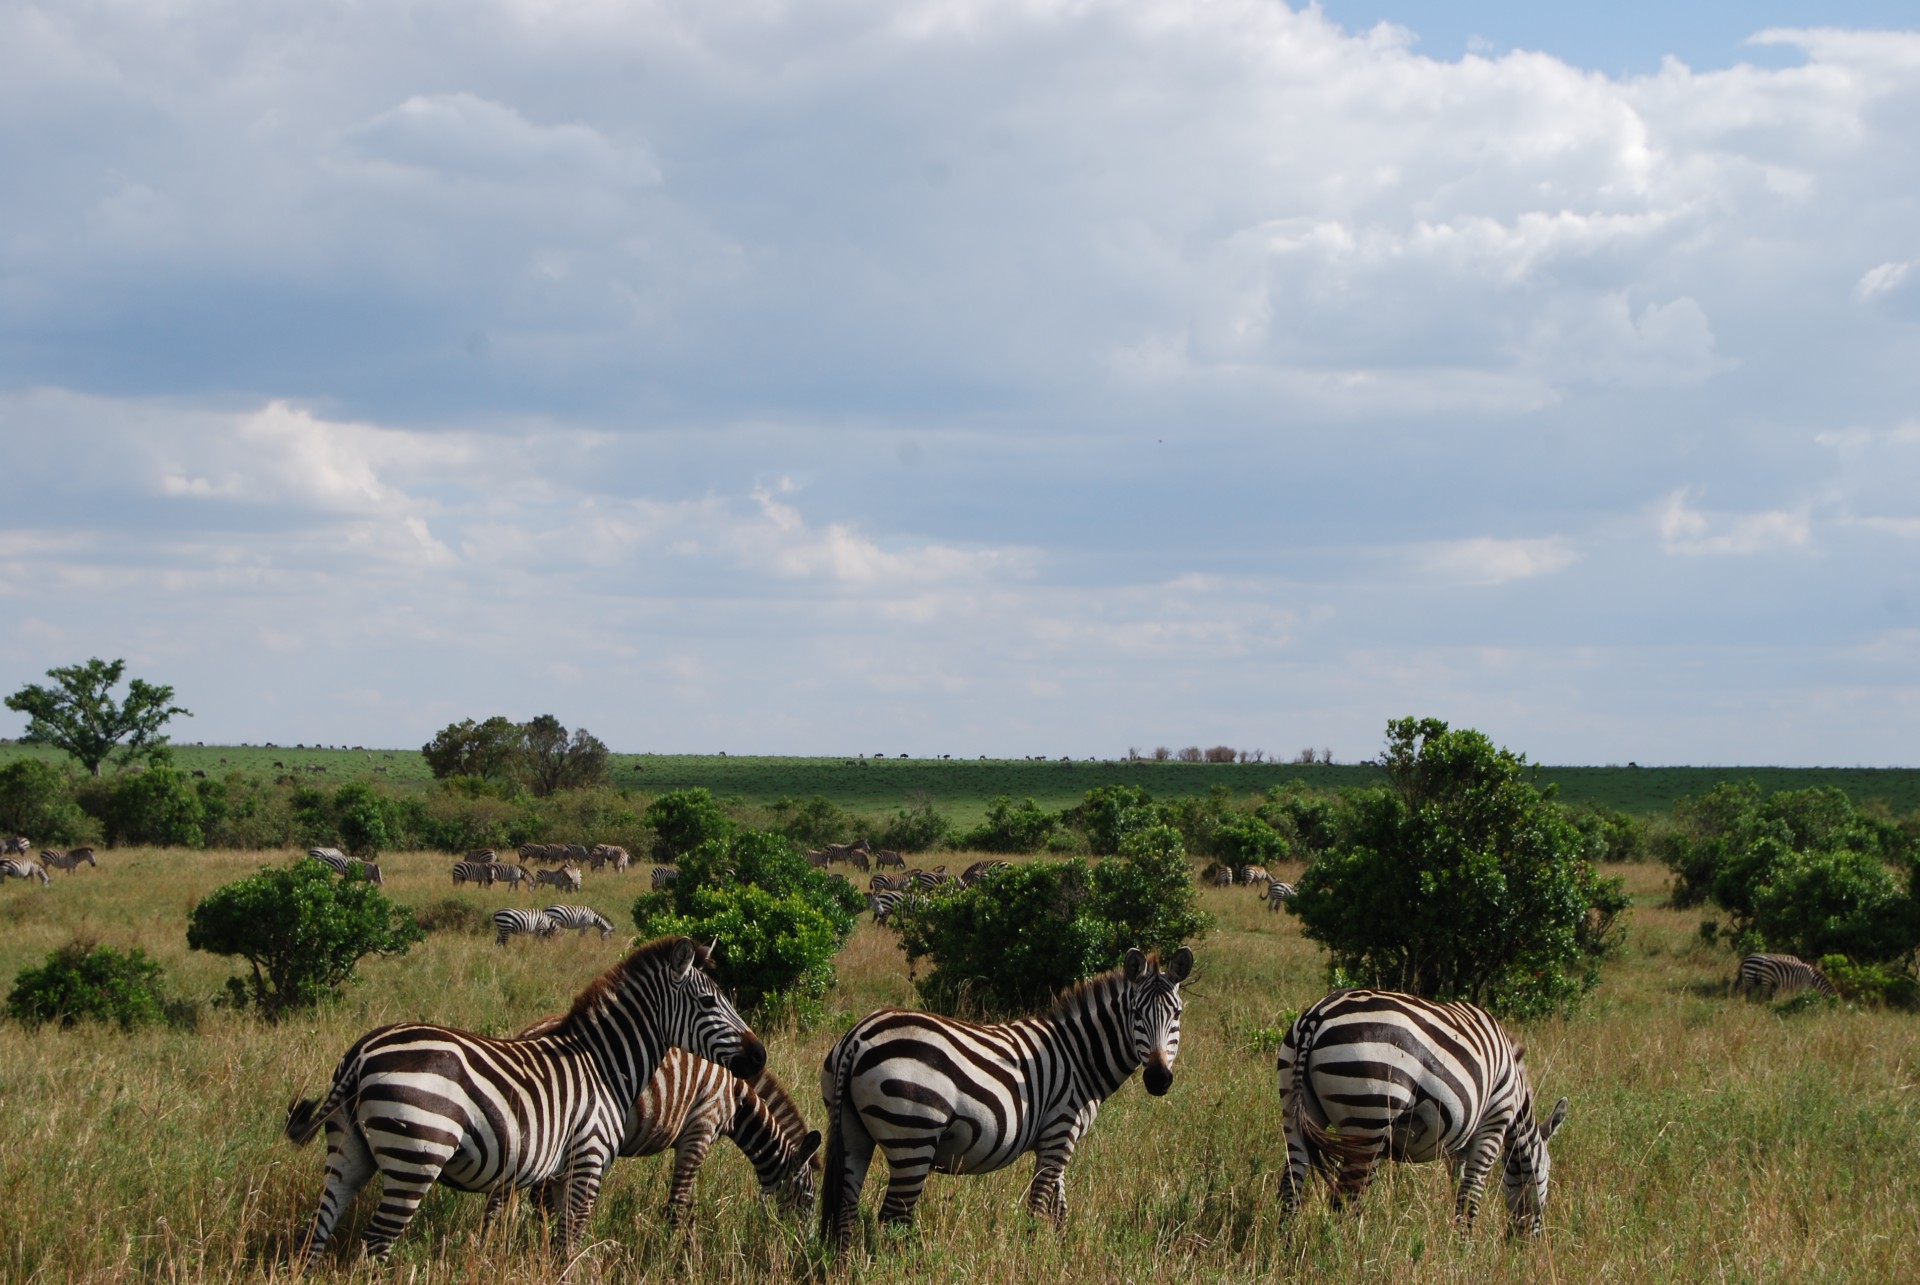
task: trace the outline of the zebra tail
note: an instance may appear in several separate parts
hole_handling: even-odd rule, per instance
[[[357,1086],[358,1072],[357,1059],[350,1058],[351,1065],[343,1064],[337,1072],[325,1100],[317,1102],[313,1099],[296,1099],[290,1103],[285,1128],[285,1136],[296,1146],[306,1146],[320,1130],[326,1119],[339,1109]]]
[[[1371,1156],[1372,1150],[1367,1144],[1341,1135],[1318,1122],[1315,1111],[1309,1111],[1307,1099],[1312,1095],[1318,1108],[1317,1114],[1324,1118],[1328,1115],[1313,1089],[1307,1066],[1320,1025],[1316,1022],[1303,1033],[1294,1059],[1292,1089],[1283,1106],[1283,1117],[1296,1128],[1305,1140],[1315,1163],[1324,1165],[1328,1158],[1338,1162],[1356,1161]]]
[[[819,1194],[820,1239],[823,1244],[834,1243],[846,1199],[846,1125],[843,1114],[850,1106],[850,1077],[854,1061],[843,1037],[830,1051],[831,1078],[823,1077],[823,1090],[831,1086],[826,1103],[828,1123],[822,1179],[823,1190]]]

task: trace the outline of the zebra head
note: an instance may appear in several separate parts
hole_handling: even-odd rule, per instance
[[[661,1013],[661,1030],[666,1042],[724,1066],[741,1079],[752,1080],[765,1067],[766,1049],[704,970],[712,965],[711,950],[684,936],[671,944]]]
[[[1135,1055],[1144,1066],[1143,1079],[1147,1091],[1156,1097],[1168,1093],[1173,1081],[1173,1065],[1179,1049],[1182,1002],[1177,988],[1190,974],[1193,958],[1190,948],[1182,946],[1163,967],[1157,955],[1148,956],[1136,947],[1128,951],[1123,970],[1128,985],[1128,1014]]]
[[[1509,1212],[1509,1234],[1539,1235],[1543,1229],[1551,1166],[1548,1142],[1564,1121],[1568,1108],[1568,1099],[1563,1096],[1558,1101],[1546,1123],[1537,1123],[1529,1110],[1515,1125],[1508,1137],[1502,1180],[1503,1192]]]
[[[762,1188],[763,1197],[772,1197],[781,1211],[803,1222],[812,1218],[816,1206],[819,1175],[822,1165],[819,1149],[822,1138],[818,1130],[809,1130],[788,1158],[779,1177]]]

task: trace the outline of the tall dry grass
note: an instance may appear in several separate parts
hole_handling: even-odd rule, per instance
[[[1343,1281],[1910,1280],[1920,1276],[1920,1027],[1909,1015],[1839,1011],[1790,1016],[1724,997],[1731,958],[1698,945],[1693,917],[1658,908],[1659,871],[1628,871],[1638,902],[1627,948],[1582,1013],[1520,1030],[1540,1093],[1572,1097],[1572,1115],[1557,1140],[1549,1232],[1539,1243],[1509,1243],[1497,1194],[1472,1235],[1454,1233],[1446,1174],[1437,1166],[1388,1167],[1355,1214],[1331,1215],[1317,1193],[1290,1226],[1277,1220],[1278,1107],[1268,1043],[1287,1015],[1322,993],[1320,954],[1244,888],[1202,892],[1220,925],[1198,949],[1175,1088],[1161,1100],[1130,1084],[1109,1102],[1068,1172],[1069,1224],[1063,1235],[1033,1226],[1020,1209],[1029,1169],[931,1182],[913,1235],[871,1235],[872,1252],[829,1265],[804,1233],[759,1206],[749,1166],[724,1144],[703,1169],[691,1236],[664,1229],[665,1161],[621,1161],[608,1185],[587,1246],[564,1270],[567,1280],[1168,1281],[1327,1277]],[[370,1026],[407,1017],[503,1032],[559,1007],[619,952],[593,937],[495,947],[487,935],[436,934],[404,959],[367,961],[364,982],[333,1007],[271,1027],[207,1006],[195,1030],[0,1030],[0,1278],[10,1281],[280,1279],[321,1189],[321,1148],[295,1150],[280,1137],[287,1099],[319,1092],[346,1044]],[[215,995],[230,963],[184,950],[185,910],[208,889],[290,854],[117,852],[44,892],[13,882],[0,892],[0,984],[77,934],[142,949],[162,960],[181,993]],[[480,1198],[436,1190],[401,1241],[388,1277],[413,1281],[549,1281],[561,1274],[528,1216],[480,1233]],[[904,961],[887,933],[863,925],[841,958],[840,1019],[812,1032],[768,1032],[773,1065],[817,1116],[817,1065],[839,1029],[870,1007],[912,1000]],[[402,854],[384,859],[392,896],[416,904],[456,895],[490,909],[513,894],[450,890],[442,855]],[[623,925],[641,876],[591,876],[583,899]],[[352,1262],[345,1234],[337,1270],[367,1280],[377,1274]],[[869,1225],[882,1176],[877,1164],[864,1204]]]

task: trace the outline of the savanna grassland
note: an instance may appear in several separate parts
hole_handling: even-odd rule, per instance
[[[1321,954],[1245,888],[1202,890],[1218,927],[1198,946],[1175,1085],[1167,1098],[1149,1099],[1136,1079],[1111,1099],[1068,1172],[1069,1226],[1062,1236],[1032,1225],[1020,1208],[1029,1165],[979,1178],[933,1178],[914,1234],[889,1238],[870,1231],[881,1166],[870,1177],[865,1207],[872,1251],[828,1266],[801,1231],[759,1206],[749,1166],[723,1141],[703,1169],[690,1237],[663,1227],[667,1159],[618,1162],[585,1246],[565,1272],[570,1280],[1153,1281],[1277,1279],[1394,1280],[1913,1280],[1920,1271],[1920,1024],[1909,1014],[1842,1010],[1787,1012],[1725,998],[1732,957],[1698,942],[1698,914],[1663,909],[1664,871],[1624,867],[1636,904],[1626,945],[1578,1015],[1520,1028],[1539,1093],[1572,1098],[1571,1118],[1557,1138],[1548,1234],[1536,1244],[1508,1243],[1497,1193],[1470,1236],[1452,1231],[1447,1176],[1436,1166],[1387,1168],[1356,1214],[1329,1214],[1321,1191],[1283,1228],[1274,1201],[1281,1146],[1271,1047],[1292,1012],[1324,992]],[[403,958],[369,960],[343,1001],[273,1027],[202,1002],[196,1029],[0,1029],[0,1277],[10,1281],[280,1279],[321,1190],[322,1146],[294,1149],[280,1134],[289,1098],[319,1094],[345,1046],[374,1024],[419,1018],[503,1034],[557,1009],[618,954],[623,937],[492,944],[490,934],[440,930]],[[0,891],[0,980],[78,935],[142,949],[163,962],[175,992],[204,1000],[219,991],[230,962],[184,949],[187,907],[212,888],[294,854],[120,850],[45,890],[13,881]],[[367,1195],[342,1229],[336,1269],[359,1279],[539,1281],[561,1275],[526,1215],[481,1235],[481,1198],[435,1189],[382,1273],[347,1264]],[[906,965],[888,932],[863,922],[841,957],[833,1018],[812,1031],[766,1030],[772,1063],[812,1117],[820,1114],[816,1068],[838,1031],[873,1006],[912,1002]],[[418,907],[453,896],[484,910],[515,901],[510,892],[450,889],[443,854],[386,854],[389,895]],[[591,875],[580,898],[624,926],[643,875]]]

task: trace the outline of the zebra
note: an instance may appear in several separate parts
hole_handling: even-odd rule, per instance
[[[1414,1163],[1445,1158],[1457,1181],[1455,1224],[1471,1228],[1493,1163],[1503,1157],[1502,1183],[1511,1233],[1537,1235],[1543,1228],[1550,1172],[1549,1141],[1566,1117],[1568,1100],[1562,1096],[1545,1122],[1539,1122],[1523,1052],[1493,1017],[1468,1002],[1439,1003],[1396,992],[1357,989],[1331,993],[1299,1015],[1283,1042],[1277,1065],[1288,1166],[1279,1186],[1283,1214],[1296,1208],[1310,1167],[1320,1166],[1334,1178],[1336,1206],[1363,1193],[1382,1157]]]
[[[929,1171],[981,1174],[1004,1167],[1026,1152],[1036,1152],[1036,1168],[1026,1195],[1030,1212],[1062,1227],[1067,1211],[1064,1170],[1101,1104],[1143,1064],[1146,1090],[1157,1097],[1170,1090],[1180,1037],[1180,984],[1191,972],[1193,954],[1183,945],[1163,968],[1159,957],[1131,948],[1123,965],[1063,991],[1048,1014],[1001,1025],[980,1025],[916,1011],[883,1008],[862,1019],[835,1044],[822,1065],[821,1086],[829,1123],[820,1226],[822,1238],[845,1250],[851,1239],[860,1192],[876,1145],[886,1152],[891,1176],[880,1216],[885,1223],[910,1224]]]
[[[1239,874],[1240,882],[1247,886],[1257,886],[1269,884],[1273,878],[1264,866],[1256,865],[1247,865]]]
[[[1203,874],[1204,881],[1211,886],[1220,887],[1232,886],[1235,881],[1231,866],[1219,865],[1211,868]]]
[[[904,872],[897,875],[873,874],[869,881],[869,887],[872,892],[905,891],[914,887],[912,877]]]
[[[1293,886],[1279,880],[1269,880],[1266,895],[1269,912],[1278,912],[1284,903],[1297,895]]]
[[[41,864],[73,874],[82,863],[98,868],[93,850],[89,847],[81,847],[64,853],[50,849],[42,850],[40,854]]]
[[[319,862],[335,873],[349,879],[363,877],[378,885],[383,885],[384,881],[380,868],[376,863],[349,857],[332,848],[315,848],[308,851],[308,857]]]
[[[679,871],[675,868],[666,866],[655,866],[652,871],[652,888],[657,891],[670,887],[677,881]]]
[[[590,928],[597,928],[602,941],[614,932],[614,925],[608,920],[590,907],[567,904],[557,904],[545,908],[544,913],[560,928],[577,928],[581,937]]]
[[[945,864],[943,864],[931,870],[916,869],[908,872],[914,886],[919,890],[926,891],[954,881],[954,877],[946,872]]]
[[[1820,969],[1792,955],[1756,953],[1747,955],[1740,960],[1735,988],[1744,998],[1751,998],[1757,990],[1769,998],[1776,998],[1811,989],[1829,997],[1838,998],[1840,993]]]
[[[990,859],[973,862],[959,877],[959,882],[964,886],[970,887],[982,879],[998,870],[1011,867],[1007,860]]]
[[[677,1227],[691,1206],[696,1175],[717,1137],[731,1137],[754,1167],[764,1198],[772,1197],[782,1210],[805,1220],[815,1210],[821,1134],[808,1129],[796,1103],[777,1077],[765,1068],[750,1083],[720,1065],[677,1049],[668,1049],[659,1068],[627,1110],[617,1154],[622,1157],[647,1157],[672,1147],[675,1157],[667,1208],[667,1223]],[[491,1222],[505,1202],[504,1192],[490,1195],[485,1216]],[[521,1033],[522,1040],[546,1032],[558,1019],[548,1019]],[[547,1208],[555,1183],[548,1183],[535,1196],[539,1204]]]
[[[597,872],[606,864],[612,864],[616,873],[626,871],[631,861],[630,854],[623,847],[601,843],[596,845],[589,851],[587,859],[590,867]]]
[[[452,868],[452,878],[454,886],[458,887],[464,883],[471,882],[490,887],[494,881],[498,867],[494,863],[477,861],[462,861],[454,864]]]
[[[494,1192],[563,1180],[566,1212],[557,1249],[564,1264],[584,1231],[623,1133],[624,1114],[658,1069],[669,1045],[716,1061],[741,1078],[756,1078],[766,1065],[766,1049],[705,973],[711,955],[689,937],[663,938],[641,947],[589,984],[552,1028],[528,1039],[496,1039],[434,1025],[405,1023],[377,1028],[357,1040],[342,1056],[323,1101],[296,1100],[289,1109],[284,1133],[296,1145],[304,1145],[325,1125],[328,1146],[327,1179],[307,1241],[304,1270],[312,1270],[325,1253],[337,1220],[376,1170],[385,1177],[381,1201],[363,1235],[367,1256],[383,1261],[435,1181],[458,1190]]]
[[[530,891],[532,886],[533,875],[522,865],[490,862],[492,881],[506,883],[516,891],[522,890],[523,886]]]
[[[38,879],[44,887],[50,885],[50,877],[39,863],[26,857],[0,858],[0,883],[4,883],[4,879],[17,877],[23,880]]]
[[[873,854],[873,862],[876,867],[881,869],[892,868],[904,871],[906,867],[906,862],[903,856],[897,851],[883,849]]]
[[[581,871],[571,866],[564,866],[557,869],[543,869],[533,874],[532,887],[537,888],[543,885],[549,885],[567,892],[579,892],[582,886]]]
[[[531,934],[537,938],[547,938],[553,936],[560,925],[545,911],[532,909],[502,908],[494,912],[492,919],[496,934],[496,946],[505,946],[510,937],[519,934]]]
[[[903,905],[915,898],[917,892],[906,890],[879,890],[867,894],[867,903],[876,924],[885,924],[888,918]]]
[[[499,854],[494,848],[482,848],[468,851],[464,856],[465,861],[475,862],[499,863]]]
[[[31,841],[25,836],[16,834],[0,838],[0,856],[25,855],[31,854],[32,846]]]

